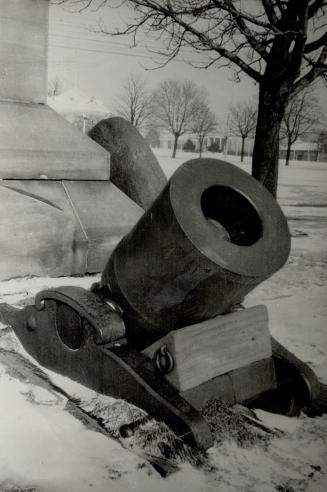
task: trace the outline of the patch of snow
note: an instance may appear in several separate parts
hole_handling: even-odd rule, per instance
[[[256,409],[255,412],[258,418],[270,428],[273,428],[290,433],[294,433],[294,432],[298,431],[302,423],[300,419],[285,416],[271,413],[260,409]]]
[[[32,486],[43,491],[69,492],[89,490],[93,486],[97,490],[103,490],[107,487],[114,491],[123,486],[127,491],[135,480],[146,474],[145,470],[138,469],[140,463],[139,459],[122,449],[120,445],[100,434],[85,429],[82,424],[64,410],[64,402],[59,402],[56,406],[38,405],[30,401],[25,397],[26,385],[1,373],[0,390],[2,397],[2,403],[0,407],[0,419],[1,423],[0,438],[2,444],[0,448],[0,476],[2,481],[15,479],[15,484],[23,487]],[[115,478],[121,478],[122,483],[118,486]],[[107,456],[111,456],[108,464]]]

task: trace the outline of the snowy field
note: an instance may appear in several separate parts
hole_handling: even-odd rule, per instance
[[[327,488],[327,415],[311,419],[303,415],[292,419],[258,411],[258,416],[277,432],[267,442],[259,442],[244,448],[232,437],[227,435],[208,451],[207,467],[196,467],[187,462],[178,463],[180,470],[163,479],[145,460],[141,450],[134,445],[133,452],[108,436],[87,427],[67,410],[67,399],[34,373],[31,365],[26,362],[24,351],[10,329],[0,323],[0,492],[14,492],[155,491],[180,492],[184,491],[261,492],[325,492]],[[287,169],[281,162],[278,199],[288,219],[292,236],[292,251],[288,262],[282,270],[258,287],[246,299],[246,307],[262,303],[268,307],[271,333],[282,343],[314,368],[321,380],[327,384],[327,304],[326,300],[327,226],[327,163],[291,162]],[[97,276],[81,278],[32,278],[16,279],[0,283],[0,302],[21,306],[31,301],[38,290],[65,284],[78,285],[88,288]],[[103,419],[127,412],[123,402],[100,396],[61,376],[48,372],[52,381],[80,400],[85,408]],[[180,152],[174,161],[162,151],[156,154],[168,177],[177,166],[196,155]],[[250,163],[240,164],[237,158],[232,161],[249,172]],[[112,424],[112,419],[107,418],[108,430]]]

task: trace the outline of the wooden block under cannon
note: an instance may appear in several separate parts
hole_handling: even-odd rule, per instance
[[[151,358],[155,358],[158,350],[165,345],[175,361],[172,371],[165,378],[180,391],[185,391],[211,379],[243,367],[257,361],[270,358],[272,354],[271,337],[269,332],[267,310],[265,306],[256,306],[244,310],[218,316],[204,322],[173,331],[145,349],[143,353]]]

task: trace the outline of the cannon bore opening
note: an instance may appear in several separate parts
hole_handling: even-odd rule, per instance
[[[216,186],[208,187],[202,194],[201,199],[201,206],[204,216],[218,227],[220,226],[226,231],[224,235],[226,239],[235,244],[241,246],[250,246],[258,241],[262,235],[262,221],[257,211],[251,202],[243,195],[232,188],[224,186]]]

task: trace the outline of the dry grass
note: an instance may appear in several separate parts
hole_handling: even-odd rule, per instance
[[[176,463],[181,463],[188,462],[193,466],[206,469],[211,469],[210,465],[205,452],[196,448],[189,447],[182,439],[176,437],[174,433],[162,422],[158,422],[152,419],[139,426],[133,437],[133,445],[153,455],[167,459],[168,459]]]
[[[212,468],[205,452],[187,445],[180,439],[176,437],[172,431],[163,423],[159,423],[151,419],[139,427],[132,438],[134,446],[138,447],[154,455],[172,460],[178,463],[187,462],[196,467],[210,470]],[[252,425],[237,411],[218,400],[213,400],[208,402],[202,412],[205,419],[208,423],[211,431],[215,439],[215,444],[218,446],[227,440],[234,441],[241,447],[248,448],[257,445],[266,447],[269,442],[270,438],[269,434],[258,428]]]
[[[236,442],[240,447],[247,448],[258,444],[266,446],[270,439],[269,435],[253,425],[250,425],[243,415],[219,400],[210,400],[203,409],[203,416],[208,423],[211,431],[213,434],[218,445],[226,440],[231,440]]]
[[[102,398],[93,399],[87,402],[81,402],[81,407],[96,419],[99,424],[112,436],[121,440],[122,444],[136,452],[141,451],[149,455],[178,464],[187,462],[195,467],[209,471],[213,469],[205,451],[188,445],[171,431],[167,425],[151,418],[143,411],[123,400],[118,400],[108,403]],[[218,446],[227,440],[236,442],[240,447],[247,448],[257,445],[264,446],[268,444],[270,437],[268,433],[250,423],[242,413],[235,408],[229,406],[219,400],[212,400],[207,403],[202,412],[204,418],[208,423],[215,440],[215,445]],[[131,426],[134,430],[126,437],[121,437],[120,428],[126,424]]]

